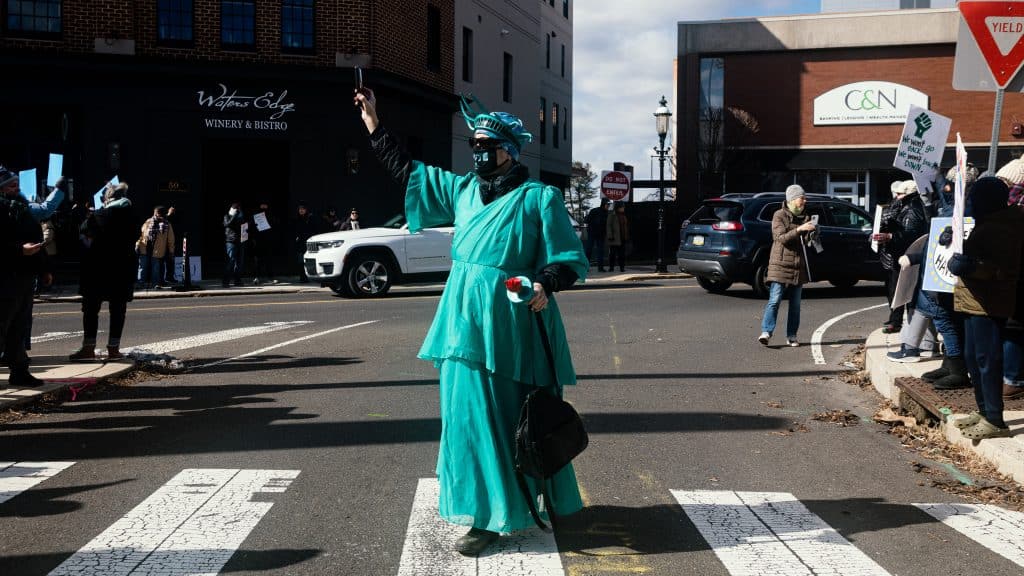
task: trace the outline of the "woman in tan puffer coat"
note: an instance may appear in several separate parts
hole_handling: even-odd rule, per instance
[[[786,204],[773,215],[772,226],[773,244],[771,250],[766,282],[770,284],[769,300],[765,308],[762,323],[762,332],[758,339],[761,344],[767,345],[775,329],[780,304],[784,295],[789,299],[787,322],[787,346],[798,346],[797,335],[800,319],[800,309],[802,285],[809,280],[806,261],[805,237],[816,229],[804,211],[806,200],[803,188],[798,185],[790,185],[786,191]]]

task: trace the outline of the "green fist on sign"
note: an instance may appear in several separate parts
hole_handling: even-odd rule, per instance
[[[932,122],[930,117],[926,113],[922,113],[914,120],[917,127],[915,135],[916,138],[922,138],[927,131],[932,127]]]

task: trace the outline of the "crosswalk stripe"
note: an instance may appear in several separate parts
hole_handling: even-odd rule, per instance
[[[61,462],[0,462],[0,503],[4,502],[58,474],[64,470],[75,464],[75,462],[59,461]]]
[[[84,331],[59,331],[57,332],[47,332],[41,335],[31,337],[31,343],[35,344],[53,341],[63,340],[81,337],[84,335]]]
[[[992,505],[954,504],[913,504],[915,506],[971,539],[1024,568],[1024,513],[1005,509]]]
[[[284,493],[301,471],[290,470],[185,469],[51,572],[51,576],[72,575],[78,576],[123,575],[154,575],[168,576],[202,574],[217,574],[274,503],[252,498],[258,493]]]
[[[136,351],[157,354],[164,354],[248,337],[277,331],[313,323],[312,321],[292,321],[288,322],[270,322],[257,326],[231,329],[190,336],[121,349],[126,353]]]
[[[732,576],[750,576],[770,574],[802,575],[881,576],[890,574],[854,546],[789,493],[672,490],[673,495]]]
[[[378,320],[373,320],[337,327],[320,332],[310,334],[266,347],[230,358],[219,360],[198,366],[194,367],[193,370],[203,369],[246,358],[259,355],[272,350],[340,331],[372,324],[378,322]]]
[[[554,536],[535,528],[502,536],[494,547],[479,558],[466,558],[457,553],[454,548],[455,542],[467,531],[466,527],[450,524],[440,518],[438,510],[439,484],[435,478],[422,478],[418,483],[397,576],[565,576]]]

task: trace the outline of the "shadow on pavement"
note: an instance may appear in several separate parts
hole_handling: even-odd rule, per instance
[[[323,552],[318,549],[272,549],[270,550],[236,550],[227,563],[218,573],[274,570],[296,565],[319,556]],[[7,555],[0,558],[0,574],[16,575],[47,574],[71,556],[72,552],[64,553],[25,555]],[[145,556],[147,563],[158,563],[163,566],[182,569],[195,565],[198,559],[221,558],[229,550],[211,549],[200,549],[196,550],[162,551]],[[112,549],[108,551],[111,556],[129,556],[131,551]],[[183,572],[168,570],[168,574]]]
[[[82,508],[82,503],[64,499],[69,496],[90,491],[118,485],[132,481],[128,478],[109,482],[59,488],[42,488],[36,487],[31,490],[31,497],[27,497],[23,494],[5,503],[0,509],[0,517],[9,517],[13,518],[26,517],[39,517],[69,513]],[[0,574],[7,573],[0,569]]]
[[[234,373],[301,368],[311,368],[349,365],[363,363],[361,359],[341,357],[298,357],[286,355],[258,355],[229,361],[212,366],[207,365],[229,359],[227,358],[208,357],[186,361],[186,372],[199,374]]]
[[[619,549],[625,554],[635,553],[643,555],[712,550],[680,505],[673,503],[636,508],[617,506],[596,505],[585,508],[577,514],[560,519],[558,542],[561,552],[571,551],[582,556],[600,557],[608,555],[607,549]],[[851,498],[834,500],[800,500],[800,503],[851,542],[856,542],[855,535],[914,525],[938,523],[936,519],[912,505],[890,503],[878,498]],[[717,518],[739,520],[751,510],[759,516],[769,516],[778,513],[764,504],[750,507],[731,505],[715,505]],[[797,521],[793,514],[788,514],[794,532],[827,542],[827,533],[809,529],[805,523]],[[780,522],[773,526],[774,534],[786,541],[786,531],[780,531]],[[675,538],[665,538],[665,534],[675,534]]]

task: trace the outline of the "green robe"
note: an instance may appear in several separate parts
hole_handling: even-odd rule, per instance
[[[411,231],[454,223],[451,272],[434,319],[418,357],[434,362],[440,371],[442,435],[437,467],[441,492],[439,507],[442,517],[452,522],[506,533],[534,525],[516,481],[514,466],[514,435],[522,402],[532,387],[554,385],[533,315],[526,306],[508,301],[504,280],[521,275],[534,279],[548,264],[565,264],[583,280],[589,264],[571,223],[560,191],[531,179],[485,206],[481,199],[475,174],[460,176],[414,161],[406,193],[406,214]],[[576,382],[564,328],[554,296],[549,296],[549,305],[542,315],[554,356],[559,388]],[[557,513],[569,514],[583,507],[571,464],[554,476],[549,490]]]

